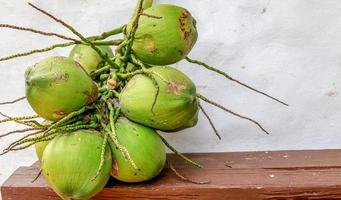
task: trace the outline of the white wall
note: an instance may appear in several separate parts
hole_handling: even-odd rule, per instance
[[[202,60],[230,73],[232,76],[286,101],[291,105],[286,107],[228,81],[218,75],[182,61],[175,66],[187,73],[197,85],[198,91],[234,110],[258,120],[272,133],[268,136],[264,134],[254,125],[246,121],[234,117],[208,105],[204,105],[214,121],[223,138],[219,142],[201,114],[199,124],[194,128],[177,133],[166,134],[168,140],[182,152],[241,151],[293,149],[341,148],[341,122],[341,100],[340,96],[341,78],[341,1],[337,0],[223,0],[172,0],[157,0],[157,3],[174,3],[188,8],[198,21],[199,39],[190,56]],[[74,25],[78,30],[87,35],[97,34],[120,25],[128,20],[135,1],[117,0],[76,0],[42,1],[34,0],[33,2]],[[58,49],[53,52],[26,57],[0,63],[0,101],[10,100],[24,95],[24,69],[48,55],[67,55],[70,49]],[[71,35],[67,30],[33,10],[22,0],[0,0],[0,23],[8,23]],[[0,29],[0,57],[18,52],[45,47],[60,40],[10,30]],[[37,159],[32,149],[0,156],[0,185],[18,166],[29,165]],[[27,103],[23,102],[10,106],[1,106],[0,111],[13,116],[27,115],[32,113]],[[0,125],[0,133],[20,128],[14,124],[9,123]],[[19,136],[0,139],[0,149],[2,149]]]

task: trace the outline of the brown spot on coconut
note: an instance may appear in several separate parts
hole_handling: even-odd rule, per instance
[[[181,31],[183,35],[183,39],[185,40],[187,45],[190,45],[189,37],[191,32],[191,29],[188,28],[188,24],[186,24],[190,22],[187,20],[191,15],[185,8],[184,10],[179,18],[180,28]],[[192,21],[191,23],[193,23]]]
[[[64,115],[65,117],[65,112],[60,110],[56,110],[58,111],[54,111],[53,116],[53,117],[58,118],[58,119],[63,117]]]
[[[57,75],[57,76],[55,80],[55,83],[59,84],[57,83],[61,82],[66,81],[69,79],[69,74],[67,73],[63,73],[65,74]]]
[[[116,161],[114,157],[112,157],[113,159],[111,160],[113,160],[111,172],[111,176],[117,176],[118,175],[118,171],[119,169]]]
[[[150,35],[148,35],[144,37],[144,46],[145,50],[153,54],[157,52],[157,47],[156,49],[155,41],[154,41],[152,36]]]
[[[185,84],[181,83],[177,83],[172,80],[169,80],[168,83],[168,91],[172,92],[174,95],[179,96],[180,96],[181,92],[182,91],[186,89],[188,87]]]

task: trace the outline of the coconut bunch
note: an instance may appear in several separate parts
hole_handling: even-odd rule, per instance
[[[156,177],[166,165],[166,155],[164,145],[188,163],[197,167],[202,166],[183,155],[170,145],[157,131],[169,132],[167,134],[195,126],[197,124],[199,110],[206,117],[219,139],[221,138],[211,120],[199,102],[206,102],[236,116],[254,123],[264,132],[268,133],[257,121],[237,113],[217,103],[198,93],[195,85],[189,77],[171,65],[184,59],[189,62],[215,72],[245,87],[286,105],[285,103],[238,80],[233,78],[226,73],[203,62],[189,58],[188,55],[195,44],[198,36],[195,20],[189,11],[179,6],[168,4],[153,5],[153,0],[139,0],[131,19],[127,24],[95,36],[86,37],[70,25],[48,12],[30,3],[30,6],[70,30],[77,38],[72,38],[58,34],[7,24],[0,24],[0,27],[32,32],[46,36],[58,37],[69,42],[56,44],[43,49],[38,49],[0,58],[0,62],[23,56],[50,51],[56,48],[73,46],[70,55],[47,57],[26,70],[25,77],[26,94],[23,98],[1,104],[10,104],[26,99],[37,115],[13,117],[0,113],[4,118],[1,122],[13,121],[29,127],[21,130],[14,130],[1,136],[19,133],[29,133],[10,144],[2,154],[27,148],[34,145],[41,164],[41,171],[48,183],[57,194],[64,199],[89,199],[101,191],[111,176],[116,179],[125,182],[142,182]],[[179,174],[169,162],[169,166],[182,180],[197,183],[208,183],[193,181]],[[110,36],[121,34],[123,39],[110,40]]]

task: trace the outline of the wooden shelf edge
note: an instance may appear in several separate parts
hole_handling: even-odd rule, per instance
[[[112,180],[105,189],[94,198],[97,200],[106,200],[115,198],[124,199],[245,199],[316,199],[321,198],[326,199],[341,198],[341,150],[303,150],[301,151],[273,151],[251,152],[207,153],[200,153],[186,154],[191,158],[204,165],[204,169],[197,169],[188,165],[172,154],[168,155],[169,159],[178,170],[178,171],[192,179],[199,180],[210,180],[210,184],[199,185],[186,182],[180,180],[167,168],[155,179],[144,183],[134,184],[127,184]],[[34,183],[30,183],[37,174],[39,170],[39,163],[36,163],[30,167],[21,167],[14,172],[5,182],[1,187],[2,199],[7,200],[13,199],[17,200],[36,199],[60,199],[48,186],[43,177],[39,177]]]

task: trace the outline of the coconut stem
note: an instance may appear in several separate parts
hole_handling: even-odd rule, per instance
[[[199,107],[202,112],[209,122],[209,123],[217,137],[218,137],[219,140],[221,140],[221,137],[215,126],[212,121],[209,115],[208,114],[201,105],[199,102]]]
[[[8,119],[1,120],[0,123],[4,122],[13,121],[19,124],[21,124],[35,128],[39,128],[41,127],[31,122],[21,121],[21,120],[37,118],[40,116],[35,116],[19,117],[11,117],[7,115],[3,114],[5,113],[0,112],[0,116],[1,115],[7,118]]]
[[[1,58],[0,57],[0,62],[20,57],[28,56],[33,54],[47,52],[52,50],[56,48],[61,48],[70,46],[76,44],[75,42],[69,42],[67,43],[61,43],[49,46],[49,47],[44,48],[40,49],[36,49],[26,52],[19,53],[8,56]],[[93,44],[98,45],[116,45],[123,41],[121,40],[114,40],[110,41],[106,41],[92,42]],[[80,43],[84,44],[89,45],[86,43],[82,42]]]
[[[38,11],[49,17],[55,21],[59,23],[65,27],[78,37],[83,41],[91,46],[100,56],[103,59],[111,66],[117,68],[118,66],[111,60],[107,54],[108,53],[104,53],[97,47],[88,39],[86,38],[74,28],[73,27],[62,20],[58,18],[44,10],[40,8],[39,8],[31,3],[28,3],[29,5]]]
[[[197,184],[208,184],[211,182],[209,181],[198,181],[192,180],[184,176],[178,172],[169,160],[167,160],[167,164],[173,173],[179,178],[183,181],[192,183]]]
[[[127,44],[127,40],[124,40],[121,44],[116,47],[115,51],[115,55],[121,55],[122,53],[122,48]]]
[[[233,115],[238,117],[249,121],[257,125],[261,130],[267,134],[269,134],[269,132],[264,129],[260,123],[248,117],[246,117],[228,109],[225,107],[217,103],[212,101],[213,100],[210,100],[202,95],[197,93],[197,97],[208,103],[225,111]]]
[[[99,125],[94,123],[90,124],[80,124],[74,123],[76,124],[70,124],[63,127],[59,127],[57,130],[57,131],[64,132],[71,132],[82,129],[95,129],[99,127]]]
[[[133,44],[133,42],[135,38],[135,34],[137,30],[139,22],[141,16],[144,16],[153,18],[157,19],[161,19],[163,17],[150,15],[149,14],[143,13],[143,10],[148,8],[152,5],[153,1],[146,2],[146,4],[143,3],[146,1],[142,0],[139,0],[136,7],[132,18],[133,20],[131,31],[128,34],[127,40],[126,38],[127,43],[124,54],[122,58],[122,60],[127,61],[130,55],[131,55],[131,51]]]
[[[33,183],[39,178],[42,173],[42,169],[41,168],[35,178],[30,182]]]
[[[146,13],[142,13],[141,16],[145,16],[151,18],[158,19],[162,19],[162,17],[160,16],[151,15]]]
[[[158,133],[159,136],[165,145],[178,156],[190,164],[191,164],[199,168],[202,168],[202,166],[194,161],[193,161],[184,155],[182,154],[178,151],[172,146],[167,142],[167,140]]]
[[[158,73],[154,71],[148,70],[144,70],[147,71],[149,73],[153,74],[157,76],[163,81],[168,84],[170,82],[167,80]]]
[[[33,138],[28,138],[28,137],[36,135],[44,132],[44,130],[40,130],[33,133],[29,133],[31,134],[26,135],[23,137],[13,142],[9,145],[8,146],[8,147],[3,150],[6,151],[10,149],[15,146],[17,146],[23,143],[20,142],[28,140],[28,142],[32,141],[28,139],[32,139]],[[37,138],[38,140],[38,137]]]
[[[66,121],[61,124],[60,124],[56,127],[55,127],[52,129],[67,127],[68,124],[69,126],[76,125],[83,125],[85,124],[84,119],[83,117],[85,116],[79,115],[81,116],[77,116]],[[51,126],[50,124],[47,128]]]
[[[148,76],[152,81],[156,89],[155,95],[153,101],[151,108],[151,112],[155,115],[154,110],[155,104],[156,106],[157,99],[159,95],[160,91],[160,87],[159,87],[158,83],[153,75],[149,72],[144,72],[144,74]]]
[[[11,118],[8,118],[0,120],[0,123],[11,122],[9,121],[13,121],[15,120]]]
[[[47,130],[50,130],[59,126],[71,119],[82,114],[88,110],[93,109],[93,107],[91,106],[84,106],[86,107],[82,107],[80,110],[76,111],[73,112],[69,114],[57,122],[51,125]]]
[[[49,141],[53,139],[57,134],[57,133],[50,135],[45,137],[41,139],[39,139],[25,145],[21,146],[17,148],[13,148],[17,146],[17,145],[10,148],[5,149],[3,153],[0,154],[0,156],[5,154],[11,151],[17,151],[25,149],[30,147],[35,144],[39,142]]]
[[[108,132],[104,133],[104,136],[102,145],[101,149],[100,162],[99,166],[95,175],[91,180],[92,181],[94,181],[98,176],[102,169],[104,162],[105,151],[106,149],[108,136]]]
[[[121,39],[116,39],[116,40],[100,41],[93,41],[92,43],[96,45],[97,46],[108,46],[112,45],[116,46],[121,44],[124,41]],[[83,42],[82,42],[80,43],[87,45],[91,45]]]
[[[116,98],[119,98],[120,97],[120,93],[117,91],[115,90],[113,90],[111,91]]]
[[[34,120],[25,120],[27,121],[23,121],[23,122],[32,124],[33,125],[40,129],[45,127],[45,126],[38,122]]]
[[[39,123],[32,121],[14,121],[17,123],[25,125],[31,127],[39,129],[41,129],[42,126],[37,124],[39,124]]]
[[[152,6],[153,2],[153,0],[146,0],[142,3],[144,4],[142,5],[144,10],[147,9]],[[138,0],[138,1],[134,10],[132,17],[132,19],[134,19],[138,13],[140,2],[141,4],[141,0]]]
[[[21,97],[17,99],[10,101],[5,102],[1,102],[0,105],[2,105],[13,104],[23,100],[26,99],[26,96],[22,97]]]
[[[57,132],[58,131],[64,131],[64,132],[81,129],[84,128],[96,128],[99,126],[95,124],[85,125],[80,123],[83,123],[81,122],[75,122],[77,123],[65,125],[61,127],[59,127],[51,128],[52,125],[45,130],[41,130],[27,135],[11,143],[5,150],[19,145],[25,143],[35,141],[44,137],[47,136],[51,135]],[[42,135],[37,137],[33,137],[29,138],[30,136],[34,136],[40,133],[44,133]]]
[[[35,141],[50,135],[56,132],[56,130],[52,130],[48,132],[49,131],[42,130],[32,133],[28,134],[21,138],[13,142],[6,148],[4,149],[7,150],[13,148],[16,146],[29,142]],[[44,133],[40,136],[35,136],[41,133]],[[33,136],[35,137],[30,137]]]
[[[111,66],[107,65],[103,67],[99,69],[98,69],[90,74],[91,77],[94,78],[95,78],[100,75],[104,73],[105,72],[106,72],[111,68],[109,67]]]
[[[215,72],[222,75],[228,79],[241,85],[255,92],[263,95],[284,105],[287,106],[288,106],[288,104],[266,93],[254,88],[254,87],[248,85],[236,79],[235,79],[226,73],[216,68],[212,67],[201,61],[195,60],[193,60],[188,57],[184,58],[189,62],[195,64],[200,65],[206,68],[207,69]]]
[[[109,110],[109,122],[111,130],[111,132],[109,130],[110,136],[114,144],[119,150],[125,159],[126,160],[130,162],[134,169],[137,169],[137,167],[134,161],[131,157],[129,151],[122,145],[121,145],[119,141],[116,133],[116,129],[115,124],[119,116],[120,112],[120,108],[116,109],[116,112],[114,109],[112,105],[113,104],[107,103]]]
[[[139,20],[141,15],[143,12],[143,6],[144,0],[140,0],[138,3],[137,10],[136,8],[136,13],[133,20],[132,28],[128,35],[127,40],[126,48],[123,56],[122,60],[126,61],[127,60],[129,55],[131,54],[131,50],[135,35],[138,25]]]
[[[5,137],[12,134],[17,133],[22,133],[30,131],[36,131],[39,129],[35,128],[25,128],[27,129],[16,130],[8,132],[4,134],[0,135],[0,138]]]
[[[41,49],[37,49],[26,52],[14,54],[6,57],[0,58],[0,62],[3,61],[9,60],[15,58],[27,56],[37,53],[40,53],[49,51],[59,47],[67,47],[72,45],[76,43],[73,42],[69,42],[67,43],[63,43],[57,44]]]
[[[117,76],[121,79],[125,80],[129,78],[139,74],[143,74],[143,71],[141,70],[137,70],[132,72],[126,73],[117,73]]]
[[[0,24],[0,28],[6,28],[13,29],[17,30],[30,32],[46,36],[55,36],[62,39],[73,41],[77,43],[80,43],[80,41],[63,35],[56,33],[50,32],[46,32],[38,30],[31,28],[23,27],[7,24]]]
[[[144,63],[135,57],[135,55],[131,54],[130,57],[131,62],[136,65],[142,68],[143,69],[147,69],[151,67],[151,66],[148,65]]]
[[[87,124],[81,124],[78,122],[74,124],[65,125],[65,126],[50,130],[42,131],[29,134],[22,138],[16,141],[9,145],[9,147],[4,150],[6,150],[11,149],[22,144],[30,142],[36,142],[43,138],[59,133],[57,132],[62,132],[62,133],[74,131],[81,129],[93,129],[98,128],[98,125],[96,124],[91,124],[85,125]],[[43,133],[42,135],[37,137],[35,135],[40,134],[38,133]],[[36,137],[29,137],[31,136],[35,136]]]
[[[5,114],[0,112],[0,115],[4,116],[5,118],[6,116],[6,119],[0,120],[0,124],[1,123],[12,121],[17,121],[26,120],[38,118],[41,116],[37,115],[29,116],[15,117],[11,117]]]
[[[114,35],[122,33],[124,28],[127,26],[125,25],[118,27],[106,32],[104,32],[99,36],[93,36],[88,39],[101,40],[102,40]]]

